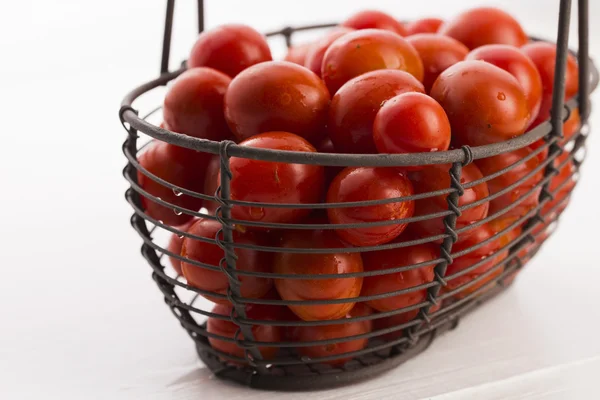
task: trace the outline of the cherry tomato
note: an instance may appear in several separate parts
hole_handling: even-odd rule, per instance
[[[291,339],[296,342],[308,342],[342,338],[360,335],[369,333],[372,329],[372,320],[364,320],[366,321],[350,322],[343,324],[316,326],[308,326],[296,327],[291,330]],[[343,354],[361,350],[367,346],[368,338],[362,338],[348,341],[329,344],[299,347],[296,349],[300,355],[316,359],[321,357],[340,356],[340,358],[329,361],[325,361],[326,364],[335,365],[343,365],[353,357],[341,357]],[[348,312],[345,318],[356,318],[370,315],[372,311],[369,307],[359,302],[353,309]]]
[[[181,250],[183,243],[184,237],[177,234],[172,234],[167,247],[167,250],[174,254],[181,255]],[[169,256],[169,260],[173,268],[177,273],[178,275],[182,275],[181,260],[171,256]],[[194,219],[179,228],[183,232],[187,232],[190,227],[197,221]]]
[[[388,199],[409,196],[413,195],[413,186],[407,177],[401,172],[392,168],[374,168],[361,167],[357,168],[346,168],[334,179],[327,193],[327,203],[339,203]],[[410,200],[370,206],[358,207],[331,208],[327,209],[329,219],[332,224],[365,223],[379,221],[391,221],[413,217],[414,201]],[[370,246],[383,244],[391,241],[400,235],[406,227],[407,223],[398,223],[390,225],[350,229],[336,229],[336,233],[343,239],[356,246]]]
[[[427,93],[429,93],[434,82],[441,73],[449,67],[463,60],[467,56],[469,49],[461,43],[456,40],[446,36],[425,33],[411,36],[406,39],[418,52],[424,66],[424,77],[423,82]]]
[[[308,54],[312,48],[316,44],[313,42],[304,43],[290,47],[284,59],[286,61],[294,63],[300,65],[304,65]]]
[[[371,10],[365,10],[355,14],[342,23],[341,26],[352,28],[357,30],[370,29],[379,29],[393,32],[402,36],[406,36],[406,30],[403,24],[388,14],[379,11]]]
[[[412,172],[410,177],[416,193],[427,193],[451,188],[451,181],[449,173],[451,165],[436,165],[427,167],[419,171]],[[447,195],[440,195],[415,201],[415,215],[419,216],[448,211]],[[445,233],[443,218],[434,218],[411,223],[411,230],[419,237],[429,237]],[[464,210],[456,221],[456,228],[461,229],[487,217],[489,208],[489,202],[484,203]],[[477,185],[464,189],[464,194],[459,197],[458,206],[463,207],[488,197],[490,193],[487,184],[484,182]],[[483,178],[483,174],[475,164],[469,164],[462,168],[460,184],[464,185]],[[463,235],[468,236],[471,231],[466,231]]]
[[[581,120],[578,107],[571,112],[569,117],[563,125],[563,139],[559,141],[559,145],[563,147],[570,141],[571,141],[580,130],[581,128]],[[533,150],[535,150],[543,146],[546,142],[544,137],[528,146]],[[546,159],[549,151],[549,147],[547,147],[539,153],[538,152],[538,157],[542,163]],[[543,122],[542,120],[537,122]]]
[[[444,22],[442,19],[436,18],[425,18],[416,20],[406,25],[407,36],[424,33],[437,33],[440,27]]]
[[[192,49],[188,62],[190,68],[206,66],[220,71],[233,78],[242,71],[253,65],[272,60],[271,52],[264,36],[252,28],[244,25],[229,24],[218,27],[200,34]]]
[[[436,260],[439,255],[439,245],[429,244],[363,253],[363,262],[365,271],[376,271],[409,266]],[[436,263],[432,263],[419,268],[391,274],[373,276],[364,278],[361,296],[368,296],[384,294],[411,288],[432,282],[434,278],[434,270]],[[379,311],[385,312],[416,305],[427,300],[427,289],[422,289],[404,294],[368,301],[368,305]],[[415,318],[420,310],[416,309],[400,314],[404,316],[407,322]]]
[[[472,9],[462,13],[453,19],[441,26],[437,33],[452,37],[461,42],[471,49],[490,44],[505,44],[517,47],[522,46],[528,42],[528,37],[519,23],[510,15],[500,9],[488,7],[481,7]]]
[[[552,95],[554,87],[555,68],[556,58],[556,45],[551,43],[541,42],[533,42],[522,47],[522,51],[531,59],[536,66],[540,74],[543,88],[543,97],[540,111],[537,118],[533,124],[535,126],[548,119],[550,115],[552,104]],[[579,74],[577,61],[572,54],[568,54],[567,59],[565,102],[576,96],[579,89]]]
[[[209,68],[194,68],[186,71],[177,78],[165,96],[163,112],[166,125],[173,131],[196,137],[210,140],[219,141],[232,138],[232,135],[226,123],[223,111],[224,97],[231,81],[228,76],[216,70]]]
[[[203,290],[225,295],[229,286],[229,279],[223,272],[210,270],[185,261],[181,263],[182,271],[189,285]],[[181,252],[182,257],[212,266],[219,267],[220,260],[224,257],[224,251],[215,244],[203,242],[186,236],[183,241]],[[247,249],[237,248],[234,253],[238,256],[236,269],[244,271],[265,272],[271,272],[272,262],[272,257],[271,253]],[[241,281],[241,295],[245,298],[259,298],[265,295],[270,289],[273,283],[271,279],[241,275],[237,278]],[[216,221],[207,219],[200,219],[189,228],[188,233],[197,236],[214,240],[222,225]],[[242,233],[234,230],[234,243],[257,245],[268,245],[263,237],[248,232]],[[229,304],[229,300],[208,296],[204,296],[213,302],[223,304]]]
[[[325,37],[315,43],[308,51],[306,55],[304,64],[303,65],[319,76],[321,77],[323,60],[326,52],[333,42],[334,42],[339,38],[347,33],[355,31],[354,29],[343,27],[339,27],[329,32]]]
[[[323,82],[313,73],[304,67],[288,62],[266,62],[249,68],[240,74],[232,81],[225,98],[225,115],[231,129],[239,140],[244,140],[261,133],[273,131],[284,131],[294,133],[314,143],[318,143],[323,137],[330,100],[330,96]]]
[[[261,161],[243,158],[231,157],[230,162],[230,169],[233,175],[230,183],[231,199],[252,202],[289,204],[318,203],[324,194],[324,168],[320,166]],[[232,210],[233,218],[241,220],[274,223],[296,223],[300,221],[310,213],[311,209],[281,208],[270,208],[241,206],[233,205]],[[283,132],[272,132],[254,136],[239,144],[243,146],[256,148],[291,151],[316,152],[315,148],[304,139],[294,134]]]
[[[448,150],[451,138],[451,132],[450,123],[444,110],[435,100],[425,94],[413,92],[402,94],[391,99],[384,104],[376,115],[373,128],[373,136],[376,147],[380,153],[410,153],[443,151]],[[421,167],[413,167],[410,169],[421,169]]]
[[[139,158],[139,164],[152,174],[172,184],[195,192],[200,193],[204,184],[204,178],[208,157],[204,154],[191,150],[166,143],[155,141]],[[193,211],[198,211],[202,205],[202,200],[188,195],[176,193],[171,189],[155,181],[138,171],[137,176],[139,186],[148,193],[170,204]],[[191,215],[175,212],[173,208],[164,206],[141,195],[142,206],[147,214],[154,219],[162,221],[167,225],[180,226],[193,219]]]
[[[452,66],[442,72],[432,87],[431,96],[439,102],[445,110],[448,116],[452,127],[453,139],[457,144],[475,146],[499,142],[507,140],[523,134],[530,119],[530,114],[527,99],[523,89],[517,80],[509,73],[489,63],[481,61],[463,61]]]
[[[378,70],[363,75],[353,79],[344,85],[333,97],[329,114],[328,132],[336,151],[344,153],[377,153],[373,137],[373,123],[377,113],[384,102],[400,94],[408,92],[419,92],[424,93],[423,85],[415,78],[406,72],[395,70]]]
[[[364,267],[359,253],[338,253],[316,254],[293,253],[291,249],[310,248],[344,248],[349,246],[342,241],[330,230],[300,230],[284,232],[281,247],[291,250],[285,253],[275,253],[274,271],[278,274],[342,274],[362,272]],[[351,299],[359,296],[363,280],[362,277],[343,278],[328,279],[275,279],[275,287],[283,300],[322,300],[347,298]],[[346,303],[323,305],[288,305],[297,316],[306,321],[339,319],[343,317],[351,310],[355,303],[352,299]]]
[[[446,272],[446,278],[448,285],[443,288],[442,292],[446,293],[457,289],[471,282],[490,270],[507,257],[509,253],[508,249],[501,251],[503,241],[500,237],[479,248],[460,257],[456,257],[452,264],[448,265]],[[452,253],[457,253],[468,249],[493,237],[495,233],[489,223],[475,228],[473,234],[459,240],[452,248]],[[463,298],[473,293],[498,277],[503,271],[503,267],[497,267],[494,271],[480,281],[462,290],[453,296],[457,298]],[[486,260],[482,265],[471,271],[460,276],[452,278],[450,276],[465,270],[471,267],[482,260]]]
[[[373,29],[367,29],[345,34],[333,42],[328,48],[324,56],[321,71],[321,75],[329,90],[332,94],[337,92],[345,83],[358,76],[370,71],[386,69],[394,69],[408,72],[421,82],[424,74],[422,62],[416,50],[405,39],[394,33],[388,31]]]
[[[504,218],[513,216],[518,217],[522,216],[539,205],[539,195],[542,187],[539,187],[527,196],[526,193],[535,187],[543,178],[543,169],[541,169],[530,178],[521,184],[504,194],[490,201],[490,215],[498,212],[513,204],[523,197],[527,197],[512,209],[503,215]],[[537,157],[533,157],[499,176],[487,182],[490,194],[493,195],[516,183],[530,173],[540,165],[540,161]],[[495,156],[477,160],[476,164],[484,175],[488,176],[511,166],[531,154],[532,150],[527,147]]]
[[[415,316],[409,319],[407,319],[405,315],[409,313],[402,313],[394,315],[387,317],[380,318],[373,320],[373,331],[379,331],[381,330],[399,326],[404,324],[415,318],[418,313]],[[401,338],[404,330],[396,330],[380,336],[378,336],[387,341],[394,341]],[[441,302],[438,304],[430,307],[430,314],[433,314],[441,309]]]
[[[269,343],[282,342],[283,336],[281,327],[269,325],[253,325],[251,329],[255,341]],[[226,338],[233,339],[239,328],[236,324],[229,320],[222,320],[214,318],[208,318],[207,325],[207,332],[216,335]],[[235,343],[223,340],[217,338],[209,337],[208,341],[213,348],[227,354],[237,357],[245,358],[244,350]],[[247,318],[258,320],[277,320],[276,316],[272,315],[271,309],[267,306],[257,305],[247,305],[246,310]],[[232,306],[228,305],[216,304],[211,313],[228,317],[231,316]],[[258,348],[261,354],[264,359],[271,359],[275,357],[278,351],[278,347],[272,347],[262,346]],[[243,334],[239,334],[238,339],[244,339]]]
[[[482,46],[474,50],[467,56],[466,60],[482,60],[492,64],[508,72],[515,77],[522,87],[527,98],[530,115],[529,125],[536,119],[539,113],[542,102],[542,81],[536,66],[528,56],[524,52],[517,48],[507,45],[494,44]]]
[[[331,183],[335,178],[345,167],[329,166],[325,167],[325,187],[329,187]],[[317,147],[317,151],[320,153],[336,153],[336,151],[331,140],[328,138]]]

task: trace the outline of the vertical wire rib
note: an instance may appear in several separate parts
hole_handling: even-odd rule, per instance
[[[169,71],[169,64],[170,52],[173,21],[174,8],[175,0],[167,0],[167,4],[165,22],[165,26],[164,31],[162,53],[161,64],[161,68],[160,72],[163,74]]]
[[[579,75],[579,106],[582,126],[586,124],[589,113],[590,81],[589,38],[589,0],[579,0],[578,5],[578,37],[579,46],[578,53]]]
[[[205,19],[204,0],[197,0],[197,4],[198,28],[198,32],[201,33],[204,31],[205,27]]]
[[[231,218],[230,190],[230,186],[232,175],[230,168],[230,158],[228,154],[228,147],[234,142],[230,141],[223,141],[220,145],[220,173],[221,177],[220,186],[220,195],[218,199],[220,205],[216,211],[217,219],[221,224],[221,228],[217,234],[215,239],[218,245],[223,249],[225,257],[220,264],[221,268],[228,278],[229,285],[227,294],[229,300],[233,306],[231,317],[232,320],[239,328],[234,337],[238,345],[243,349],[248,364],[252,366],[263,373],[268,372],[264,366],[258,365],[253,361],[257,360],[262,360],[262,356],[258,347],[254,345],[246,345],[244,341],[254,341],[252,326],[244,323],[241,323],[238,318],[247,319],[245,305],[237,301],[241,296],[241,283],[236,272],[236,262],[237,258],[234,248],[230,245],[234,242],[233,235],[233,227],[229,221]],[[243,340],[239,339],[240,332],[243,336]],[[220,238],[222,233],[223,239]]]

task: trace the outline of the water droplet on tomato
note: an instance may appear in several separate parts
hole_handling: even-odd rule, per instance
[[[183,214],[183,212],[176,209],[173,209],[173,211],[175,214],[175,215],[179,216]]]
[[[506,100],[506,97],[505,93],[501,92],[499,92],[497,96],[498,100],[502,101]]]
[[[173,191],[174,195],[178,197],[182,195],[183,193],[177,189],[173,188]]]
[[[264,218],[265,214],[265,212],[264,208],[260,207],[250,207],[249,209],[249,213],[252,219],[256,220],[260,220]]]

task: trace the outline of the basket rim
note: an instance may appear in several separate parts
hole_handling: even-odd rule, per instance
[[[218,155],[225,151],[227,156],[266,161],[328,166],[355,167],[392,167],[421,166],[439,164],[464,163],[467,159],[476,160],[490,157],[522,148],[535,142],[551,132],[552,128],[549,118],[533,129],[515,138],[492,144],[477,146],[465,146],[461,148],[444,151],[421,153],[387,154],[310,153],[245,147],[230,141],[218,142],[194,137],[170,131],[151,124],[139,115],[132,105],[135,100],[144,94],[160,86],[164,86],[188,69],[183,65],[180,69],[162,74],[157,78],[141,85],[129,92],[123,99],[119,113],[122,122],[127,123],[134,129],[144,133],[154,139],[201,152]],[[590,93],[598,86],[599,74],[593,61],[589,58],[590,74]],[[579,93],[565,103],[562,115],[563,121],[579,104]],[[296,27],[294,31],[326,28],[335,26],[335,24],[325,24]],[[292,28],[284,28],[283,30],[267,33],[266,36],[285,35],[286,29]]]

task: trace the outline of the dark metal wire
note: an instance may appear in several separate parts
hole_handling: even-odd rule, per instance
[[[143,239],[142,253],[153,269],[152,275],[174,315],[195,342],[200,356],[216,375],[255,387],[288,390],[330,387],[364,378],[393,367],[427,348],[437,335],[456,327],[460,317],[508,286],[514,276],[539,249],[550,232],[547,227],[556,223],[571,196],[561,191],[574,180],[582,160],[575,156],[585,145],[587,133],[579,132],[566,145],[562,141],[562,125],[575,108],[579,107],[583,128],[587,131],[590,91],[598,85],[598,73],[589,60],[588,0],[579,0],[579,95],[565,104],[564,99],[568,34],[571,0],[561,0],[557,46],[557,59],[551,120],[515,139],[487,146],[469,147],[438,153],[391,155],[359,155],[287,152],[248,148],[229,142],[216,143],[171,132],[153,125],[145,120],[158,112],[159,106],[140,118],[132,105],[137,97],[176,78],[185,69],[169,72],[168,68],[173,22],[174,0],[168,0],[166,14],[160,77],[132,91],[123,101],[119,115],[128,135],[122,149],[129,163],[123,173],[130,186],[125,196],[135,211],[130,223]],[[329,166],[370,166],[381,167],[449,164],[450,188],[398,198],[346,203],[290,204],[256,203],[231,199],[229,157],[242,157],[259,160]],[[440,244],[439,259],[411,265],[399,265],[385,270],[338,274],[307,275],[237,270],[237,249],[273,252],[320,254],[377,251],[407,247],[431,242]],[[233,242],[233,231],[237,225],[282,229],[351,229],[407,223],[442,218],[445,229],[443,234],[375,246],[315,249],[306,248],[296,249],[237,243]],[[435,264],[433,281],[393,292],[339,299],[309,300],[250,299],[242,297],[240,289],[243,277],[274,279],[337,279],[380,276],[409,271]],[[268,208],[323,209],[361,207],[420,200],[445,195],[449,209],[427,215],[389,221],[349,224],[272,224],[232,219],[232,207],[250,206]],[[220,156],[221,184],[217,195],[198,193],[173,185],[144,169],[136,159],[143,146],[137,146],[138,131],[155,139]],[[329,321],[275,321],[251,319],[246,314],[246,306],[252,303],[273,306],[342,304],[349,302],[367,302],[426,290],[427,296],[422,302],[390,311],[363,316]],[[263,342],[254,338],[253,326],[301,327],[325,326],[378,320],[416,310],[417,317],[400,325],[377,329],[357,335],[298,343],[287,339],[276,342]],[[165,224],[146,214],[141,202],[141,196],[183,214],[220,221],[222,228],[215,238],[203,238]],[[226,295],[189,286],[183,277],[170,277],[161,262],[164,255],[196,267],[225,274],[230,282]],[[188,240],[195,240],[221,247],[224,256],[219,265],[210,265],[175,254],[157,243],[153,237],[160,229]],[[490,238],[460,251],[452,251],[453,245],[467,232],[504,215],[541,189],[539,204]],[[544,145],[514,164],[475,181],[461,184],[462,168],[475,160],[498,155],[525,147],[545,137]],[[511,171],[547,150],[549,155],[538,167],[502,190],[470,204],[459,206],[459,198],[465,190],[487,182]],[[456,220],[463,212],[498,198],[528,182],[543,170],[545,176],[507,207],[469,226],[457,229]],[[218,204],[216,215],[185,209],[156,197],[144,190],[136,180],[139,173],[181,194]],[[348,341],[369,339],[368,347],[360,350],[318,358],[301,357],[294,350],[302,347],[334,345]],[[448,265],[523,226],[520,233],[494,251],[453,274],[447,274]],[[195,306],[199,295],[230,301],[233,307],[231,315],[220,315]],[[194,316],[233,322],[239,329],[232,338],[210,332]],[[267,36],[283,36],[288,47],[292,44],[294,32],[332,27],[335,23],[295,28],[288,26]],[[244,351],[244,358],[213,349],[207,339],[236,344]],[[486,271],[451,290],[444,289],[447,283],[485,267]],[[260,348],[280,348],[279,355],[274,359],[263,359]],[[198,0],[198,26],[201,33],[204,27],[204,1]],[[575,168],[558,183],[555,175],[571,163]],[[329,366],[324,363],[348,358],[354,359],[342,366]],[[560,164],[555,160],[571,143],[573,148]],[[384,341],[381,337],[394,332],[403,334],[392,340]],[[189,301],[183,301],[178,295],[180,290],[193,295]],[[442,304],[441,308],[432,313],[432,306]],[[565,196],[556,201],[557,194]]]

